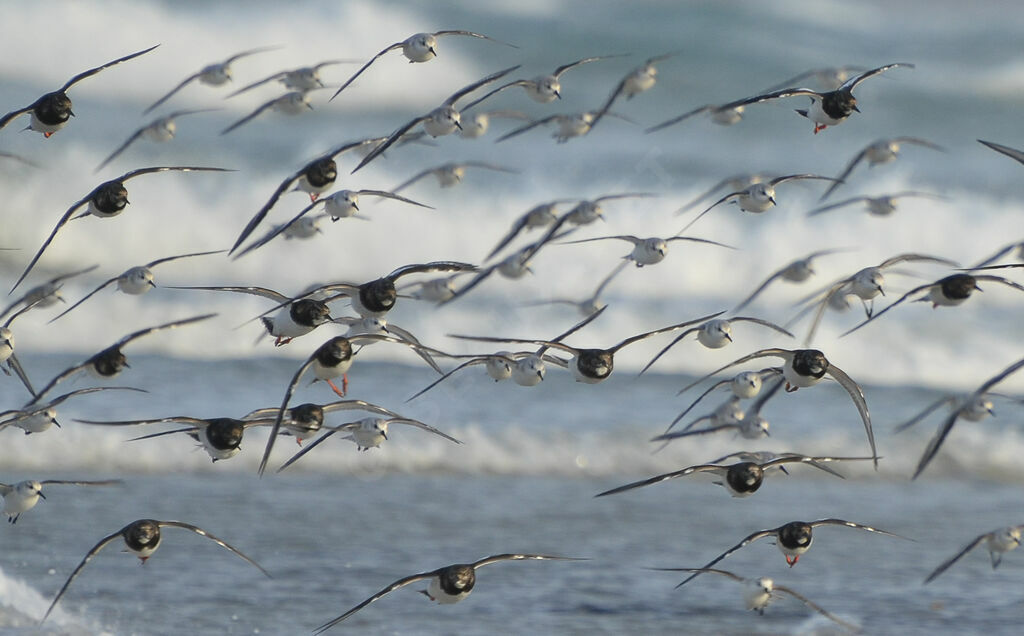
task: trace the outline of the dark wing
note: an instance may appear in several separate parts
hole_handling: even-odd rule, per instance
[[[515,65],[488,75],[460,89],[445,99],[442,105],[447,106],[453,106],[457,100],[483,86],[497,80],[520,67],[520,65]],[[482,100],[477,100],[474,104],[478,102]]]
[[[814,527],[825,525],[834,525],[847,527],[885,535],[906,540],[912,540],[900,535],[858,523],[835,518],[830,518],[813,521],[808,524]]]
[[[32,111],[34,107],[34,103],[23,108],[9,112],[2,117],[0,117],[0,129],[4,128],[9,123],[19,116]]]
[[[186,416],[169,416],[161,418],[137,420],[110,421],[79,419],[73,421],[90,425],[113,426],[131,426],[161,423],[180,423],[193,425],[189,429],[170,431],[157,434],[164,435],[172,433],[190,431],[199,428],[208,424],[207,420]],[[152,437],[152,435],[145,437],[147,438]]]
[[[599,493],[596,497],[614,494],[676,478],[686,476],[696,472],[721,471],[728,467],[709,464],[707,465],[698,465],[667,473],[643,480],[634,482]]]
[[[77,307],[89,298],[104,288],[118,280],[120,276],[116,276],[108,280],[103,283],[67,309],[48,321],[48,324],[57,320]]]
[[[984,145],[1021,163],[1024,163],[1024,151],[1019,150],[1003,145],[992,142],[981,140],[977,140]],[[2,127],[2,123],[0,123],[0,127]]]
[[[525,214],[518,218],[509,231],[498,243],[494,249],[488,254],[484,260],[485,262],[491,259],[506,246],[522,231],[528,226],[528,214]]]
[[[13,292],[25,278],[37,262],[47,247],[51,244],[55,237],[57,232],[68,222],[76,210],[89,202],[95,191],[95,189],[84,198],[74,203],[61,217],[52,231],[9,292]]]
[[[346,88],[376,60],[388,52],[402,47],[405,42],[399,42],[390,45],[378,53],[367,62],[348,79],[339,88],[329,101],[331,101]]]
[[[768,285],[780,277],[792,263],[777,270],[766,279],[749,295],[740,303],[735,307],[733,311],[739,311],[751,302],[762,292],[766,289]]]
[[[176,255],[157,259],[146,264],[145,267],[150,268],[163,263],[181,259],[199,256],[216,254],[225,252],[225,250],[216,250],[214,251],[208,251]]]
[[[243,125],[256,117],[268,109],[273,107],[279,98],[275,98],[262,104],[249,114],[235,122],[220,132],[221,135],[224,135]]]
[[[475,271],[478,268],[472,264],[453,261],[433,261],[426,263],[405,265],[394,270],[385,277],[393,282],[404,276],[409,274],[433,272],[435,271],[450,272]]]
[[[892,138],[890,141],[902,144],[912,144],[944,152],[945,148],[925,139],[916,137],[906,136]]]
[[[222,66],[228,66],[239,59],[258,53],[282,48],[279,46],[269,46],[267,47],[262,47],[246,50],[228,57],[222,64]]]
[[[233,172],[235,170],[215,167],[187,166],[156,166],[132,170],[119,177],[116,181],[124,182],[138,176],[154,173],[169,171],[180,171],[184,172],[195,171]]]
[[[429,168],[424,170],[393,188],[391,192],[395,193],[406,188],[421,179],[431,174],[440,169],[441,168],[436,167],[434,168]]]
[[[655,334],[673,331],[698,323],[702,323],[721,315],[725,311],[720,311],[709,315],[656,330],[628,338],[611,349],[616,350],[626,345]],[[689,329],[680,335],[664,348],[642,369],[641,374],[648,368],[669,349],[686,335],[699,328]]]
[[[991,532],[977,536],[973,541],[968,544],[958,553],[941,564],[926,577],[923,584],[927,584],[936,578],[961,558],[978,546],[991,536]]]
[[[1012,243],[1001,248],[995,253],[973,266],[971,269],[979,269],[998,260],[1003,256],[1015,249],[1020,249],[1024,245],[1024,241],[1017,241],[1019,242]]]
[[[70,398],[78,395],[91,393],[108,390],[127,390],[139,392],[148,392],[147,390],[130,387],[124,387],[118,386],[114,387],[108,386],[102,386],[100,387],[92,387],[75,390],[61,395],[46,404],[46,408],[50,408],[55,407]]]
[[[820,99],[822,94],[816,91],[805,88],[788,88],[770,92],[745,98],[724,104],[715,108],[716,111],[722,111],[765,101],[796,96],[807,96]]]
[[[764,357],[780,357],[784,359],[792,357],[793,351],[779,348],[767,348],[752,353],[742,357],[696,380],[679,391],[680,394],[685,392],[694,386],[733,366],[752,360]]]
[[[398,418],[390,418],[389,423],[407,424],[438,435],[454,443],[462,445],[464,443],[434,427],[419,421],[407,418],[400,417]]]
[[[462,107],[461,111],[467,111],[478,104],[490,97],[509,88],[517,86],[528,86],[533,84],[532,80],[526,80],[520,79],[509,82],[491,90],[480,97],[468,103]]]
[[[325,202],[327,198],[319,198],[305,206],[290,220],[273,228],[265,235],[252,243],[236,255],[235,259],[240,258],[246,254],[259,248],[265,245],[284,232],[301,218],[318,205]]]
[[[835,180],[822,195],[818,201],[823,201],[837,188],[842,184],[855,168],[864,158],[871,147],[870,145],[863,149],[851,159],[841,173],[836,176]]]
[[[328,430],[328,431],[304,447],[287,461],[276,471],[278,474],[297,461],[303,456],[315,448],[333,435],[341,429]]]
[[[826,373],[838,382],[843,389],[847,391],[854,403],[862,419],[869,442],[876,469],[878,459],[869,412],[864,393],[858,384],[843,371],[830,362]]]
[[[860,626],[850,623],[839,618],[833,614],[827,611],[801,594],[785,586],[774,584],[773,591],[787,594],[800,601],[808,607],[836,623],[854,632],[858,632],[861,630]]]
[[[707,244],[735,250],[735,247],[711,240],[693,237],[686,237],[677,235],[665,239],[666,242],[675,241],[686,241]]]
[[[322,409],[324,413],[329,413],[338,410],[361,410],[390,417],[401,417],[400,415],[383,407],[360,400],[342,400],[322,405]]]
[[[677,234],[681,234],[688,229],[702,217],[717,206],[735,197],[742,195],[746,191],[735,191],[737,192],[732,192],[724,196],[700,213],[692,220],[683,227]]]
[[[536,554],[514,554],[507,553],[489,556],[470,564],[474,569],[495,563],[504,561],[527,560],[565,560],[570,561],[587,560],[585,559],[559,556]]]
[[[866,71],[846,81],[838,90],[848,92],[853,90],[858,84],[867,79],[893,68],[900,67],[915,68],[915,65],[911,63],[893,63]]]
[[[652,438],[648,441],[654,442],[659,441],[668,441],[684,437],[688,437],[709,434],[730,429],[739,428],[740,424],[724,424],[702,429],[690,429],[693,425],[705,419],[710,419],[710,416],[704,416],[692,422],[682,431],[671,433],[665,433]]]
[[[161,97],[144,111],[143,114],[148,113],[155,109],[192,81],[196,79],[202,75],[202,71],[197,71],[183,80],[168,92]]]
[[[389,148],[393,145],[414,127],[428,118],[429,113],[414,118],[391,133],[385,140],[374,147],[351,172],[353,174],[385,152]],[[392,191],[396,191],[400,188],[396,188]]]
[[[147,124],[137,130],[125,141],[98,165],[94,172],[97,172],[103,168],[127,148],[127,147],[140,138],[151,124]]]
[[[740,542],[717,557],[699,569],[695,569],[693,574],[684,580],[675,587],[678,588],[682,586],[702,573],[740,549],[761,538],[772,536],[778,532],[779,528],[773,528],[759,531],[749,535]]]
[[[267,444],[257,472],[262,475],[265,470],[277,436],[280,430],[284,416],[286,412],[289,401],[302,376],[316,361],[316,356],[319,351],[319,347],[299,368],[293,376],[287,388],[281,405],[277,412],[271,431],[268,437]]]
[[[258,224],[265,218],[269,211],[281,196],[287,191],[290,186],[304,174],[311,164],[320,161],[324,157],[320,157],[307,164],[284,180],[274,191],[269,199],[252,218],[237,238],[229,253],[233,253],[255,229]]]
[[[651,366],[674,346],[688,335],[696,332],[700,330],[700,327],[695,327],[686,330],[680,334],[661,350],[641,369],[640,374],[641,375],[647,371]],[[719,312],[720,315],[723,312]]]
[[[110,480],[85,481],[63,480],[41,480],[40,483],[44,485],[50,484],[55,485],[66,485],[89,486],[103,486],[124,484],[123,480],[117,479]]]
[[[430,209],[436,209],[431,206],[417,202],[411,199],[398,195],[393,192],[378,190],[364,190],[355,191],[360,196],[366,196],[364,195],[375,196],[395,200]]]
[[[754,317],[733,317],[728,319],[731,322],[751,322],[771,329],[777,332],[790,337],[795,337],[791,332],[776,324],[766,320]]]
[[[894,427],[893,432],[898,433],[905,430],[924,419],[935,410],[947,404],[955,405],[956,401],[955,397],[947,395],[934,402],[909,420]]]
[[[439,374],[444,374],[431,355],[432,349],[423,346],[417,338],[409,331],[394,324],[389,323],[387,326],[387,332],[395,334],[395,338],[387,338],[385,341],[398,343],[407,345],[433,369]],[[356,336],[354,340],[359,340],[360,336]]]
[[[674,419],[666,431],[667,433],[669,431],[681,420],[706,396],[719,387],[730,384],[732,380],[730,379],[726,379],[716,382],[707,389],[689,406]],[[718,463],[724,460],[731,456],[727,456],[716,460],[710,463]]]
[[[984,383],[970,396],[963,402],[963,406],[952,411],[939,427],[925,450],[912,478],[916,479],[935,456],[957,420],[963,413],[964,407],[989,390],[993,386],[1024,366],[1024,359],[1021,359],[1008,367]]]
[[[292,299],[276,291],[265,288],[252,286],[248,287],[222,286],[165,286],[169,289],[203,290],[208,291],[225,291],[249,294],[264,297],[274,301],[280,303],[275,309],[290,303]]]
[[[37,393],[33,403],[37,402],[60,382],[69,377],[78,371],[85,368],[91,364],[91,359],[68,368],[63,371],[53,378],[42,390]]]
[[[598,56],[585,58],[557,67],[552,74],[557,80],[563,73],[572,68],[595,61],[606,59],[612,57],[621,57],[621,55],[616,55],[612,56]]]
[[[949,259],[914,253],[903,253],[885,260],[877,266],[880,269],[885,268],[898,263],[911,261],[916,262],[925,262],[946,265],[953,267],[958,267],[958,263]]]
[[[665,567],[661,568],[651,568],[658,571],[676,571],[687,572],[708,573],[712,573],[726,576],[737,582],[745,582],[747,579],[728,571],[711,568],[670,568]]]
[[[408,402],[423,394],[452,375],[456,372],[464,368],[477,364],[482,364],[486,363],[488,358],[493,356],[482,356],[477,358],[473,358],[460,364],[448,372],[444,373],[436,380],[406,400]]]
[[[210,313],[175,321],[143,329],[127,335],[115,343],[112,347],[121,348],[136,339],[158,331],[175,328],[208,319],[218,315],[215,313]]]
[[[494,171],[502,172],[506,173],[519,174],[518,170],[495,164],[481,161],[474,161],[470,160],[457,164],[466,167],[473,167],[482,168]]]
[[[69,80],[61,87],[60,92],[68,90],[71,86],[80,81],[98,73],[103,70],[110,67],[135,58],[151,51],[160,45],[156,45],[146,49],[136,52],[83,72],[76,75]]]
[[[979,275],[973,277],[978,281],[984,281],[997,282],[1018,290],[1019,291],[1024,291],[1024,287],[1019,284],[1002,277],[991,275]],[[1012,267],[1016,268],[1020,267],[1024,267],[1024,264],[1021,264],[1012,264],[998,267]]]
[[[405,577],[397,580],[360,603],[343,614],[331,620],[315,629],[313,634],[320,634],[330,629],[364,607],[393,591],[416,582],[437,576],[440,570],[435,571],[420,573]]]
[[[450,35],[457,35],[468,36],[488,40],[494,42],[513,48],[519,48],[518,46],[495,39],[488,36],[470,31],[462,30],[443,30],[432,33],[436,37],[440,37]]]
[[[12,369],[32,396],[35,398],[38,396],[22,366],[18,360],[15,353],[12,352],[6,361],[9,368]]]
[[[128,526],[126,526],[116,532],[105,537],[92,547],[68,578],[51,603],[40,623],[44,622],[66,591],[72,582],[88,562],[91,559],[108,544],[118,538],[123,536],[123,533]]]
[[[771,179],[768,183],[773,187],[785,182],[793,180],[814,179],[820,180],[837,181],[835,178],[805,173],[803,174],[795,174],[782,176]]]
[[[843,337],[863,327],[867,324],[876,320],[894,307],[907,300],[911,296],[927,289],[936,283],[932,282],[921,285],[910,290],[895,301],[881,310],[874,313],[873,315],[857,325],[841,334],[839,337]]]
[[[499,265],[493,265],[478,271],[478,273],[465,285],[457,290],[453,296],[446,301],[442,301],[439,305],[443,305],[451,302],[464,295],[487,278],[498,268]]]
[[[647,129],[643,132],[650,133],[671,126],[697,114],[717,108],[712,105],[704,105],[661,123]]]
[[[495,143],[497,143],[526,132],[538,126],[549,123],[558,119],[561,115],[552,115],[531,122],[523,126],[514,129],[503,135],[495,140]]]
[[[784,453],[764,463],[760,464],[761,468],[765,469],[787,463],[800,463],[809,465],[834,475],[840,478],[845,479],[841,474],[828,467],[822,465],[825,463],[843,461],[864,461],[875,459],[871,457],[813,457],[790,453]]]
[[[189,530],[203,537],[207,538],[233,553],[249,563],[258,569],[269,578],[272,578],[270,574],[254,560],[226,542],[210,533],[196,526],[186,523],[178,521],[158,521],[159,527],[177,527]]]
[[[286,76],[289,71],[280,71],[262,79],[247,85],[227,95],[225,99],[231,98],[256,87],[272,81]]]
[[[858,202],[871,200],[871,198],[866,196],[858,196],[835,203],[815,208],[808,212],[806,216],[813,216]],[[822,200],[839,184],[837,183],[832,186],[822,197],[820,200]]]

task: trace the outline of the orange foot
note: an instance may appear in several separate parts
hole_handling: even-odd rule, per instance
[[[287,338],[280,336],[278,336],[275,341],[275,345],[276,347],[285,345],[291,342],[293,338]]]
[[[793,392],[797,391],[799,387],[791,385],[788,381],[787,381],[785,388],[786,393],[787,392]]]
[[[311,202],[315,202],[318,198],[319,197],[319,193],[310,193],[310,198]]]
[[[796,555],[792,557],[786,556],[786,560],[789,565],[790,569],[791,568],[796,564],[799,559],[799,555]]]
[[[48,138],[47,139],[55,133],[51,132],[44,132],[44,138]]]
[[[820,131],[824,130],[827,126],[828,125],[822,124],[816,124],[813,132],[816,134]]]

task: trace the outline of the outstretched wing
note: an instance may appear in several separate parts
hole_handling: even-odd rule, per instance
[[[314,630],[314,634],[320,634],[330,629],[364,607],[393,591],[416,582],[437,576],[440,570],[435,571],[420,573],[402,578],[395,581],[341,615],[320,626]]]
[[[874,461],[875,466],[877,469],[877,454],[871,422],[866,399],[862,390],[858,384],[843,371],[830,362],[826,373],[836,380],[850,396],[854,403],[862,419],[868,439]]]
[[[45,621],[64,594],[70,585],[80,572],[91,559],[109,543],[122,536],[128,525],[116,532],[105,537],[92,547],[65,582],[50,605],[40,622],[41,623]]]
[[[96,74],[105,69],[135,58],[151,51],[159,46],[158,44],[148,48],[111,61],[102,65],[85,71],[76,75],[69,80],[61,87],[60,92],[64,92],[76,83],[91,76]]]
[[[698,472],[703,472],[720,471],[725,470],[726,467],[710,464],[706,465],[698,465],[689,467],[679,470],[666,473],[647,479],[634,482],[599,493],[594,497],[599,497],[614,494],[676,478],[686,476]]]
[[[973,541],[968,544],[958,553],[941,564],[926,577],[923,584],[927,584],[936,578],[961,558],[985,541],[990,536],[990,532],[978,536]]]
[[[761,538],[775,535],[780,528],[774,528],[759,531],[751,534],[746,537],[739,543],[727,550],[705,565],[698,569],[694,569],[693,574],[678,584],[676,588],[681,587],[704,572],[709,570],[716,564],[742,548]]]
[[[258,569],[269,578],[272,578],[269,572],[268,572],[254,560],[236,548],[212,534],[194,525],[178,521],[158,521],[159,527],[176,527],[189,530],[203,537],[207,538],[233,553],[249,563]]]

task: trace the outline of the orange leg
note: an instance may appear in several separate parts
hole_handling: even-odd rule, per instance
[[[285,345],[291,342],[293,338],[287,338],[280,336],[278,336],[275,341],[275,345],[276,347]]]
[[[319,197],[319,193],[310,193],[310,198],[311,202],[315,202],[318,198]]]
[[[339,389],[331,380],[327,380],[328,384],[336,394],[340,397],[345,397],[347,390],[347,374],[343,374],[343,378],[342,389]]]
[[[796,555],[792,557],[786,556],[786,560],[789,565],[790,569],[791,568],[797,563],[799,559],[799,555]]]
[[[793,386],[788,382],[787,382],[785,387],[785,391],[790,393],[793,392],[797,391],[799,387],[795,386]]]
[[[820,131],[824,130],[827,126],[828,125],[822,124],[816,124],[814,130],[814,134],[816,134]]]
[[[47,139],[53,135],[55,133],[51,132],[46,132],[42,134],[44,134],[44,138],[48,138]]]

